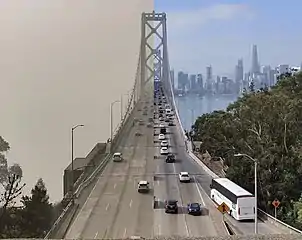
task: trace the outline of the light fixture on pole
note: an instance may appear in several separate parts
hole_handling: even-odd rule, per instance
[[[247,154],[243,154],[239,153],[238,154],[234,154],[235,157],[246,157],[250,160],[254,162],[254,176],[255,180],[254,189],[255,206],[255,234],[258,234],[258,229],[257,208],[258,204],[257,203],[258,194],[257,193],[257,160],[253,158]]]
[[[71,187],[72,201],[74,201],[74,130],[79,127],[84,127],[84,125],[83,124],[79,124],[71,128],[71,169],[72,173],[71,174]]]

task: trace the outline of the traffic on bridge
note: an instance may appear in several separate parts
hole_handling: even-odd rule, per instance
[[[241,235],[300,233],[299,231],[279,222],[260,219],[255,219],[257,208],[254,195],[227,179],[218,177],[203,164],[199,160],[191,151],[191,143],[187,138],[182,127],[177,110],[171,85],[167,40],[166,13],[142,13],[142,37],[138,71],[136,77],[131,99],[127,113],[121,126],[122,130],[115,137],[118,141],[111,140],[111,146],[110,159],[101,171],[94,176],[94,184],[83,203],[79,203],[79,207],[65,229],[62,238],[73,239],[113,239],[133,237],[153,238],[157,236],[174,236],[191,237]],[[149,41],[152,36],[157,36],[159,40],[158,46],[153,46]],[[58,230],[53,229],[48,238],[55,237]],[[61,222],[57,221],[55,226],[61,226]],[[63,222],[67,217],[61,217]]]

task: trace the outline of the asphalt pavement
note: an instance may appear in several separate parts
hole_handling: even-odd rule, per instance
[[[65,237],[70,239],[81,238],[90,239],[113,238],[124,238],[134,236],[141,236],[147,238],[151,238],[158,235],[170,236],[175,235],[188,237],[228,235],[223,222],[223,216],[209,197],[211,178],[194,160],[190,158],[187,152],[179,130],[176,126],[168,127],[167,139],[170,145],[169,150],[176,155],[176,163],[165,163],[165,157],[160,155],[160,143],[157,136],[159,129],[146,126],[149,118],[153,118],[153,92],[148,100],[140,103],[140,111],[135,112],[135,118],[142,121],[136,123],[123,138],[117,150],[123,154],[124,161],[120,162],[110,161],[103,172],[98,176],[98,180],[86,201],[73,222]],[[166,214],[164,208],[164,200],[177,199],[179,207],[179,214]],[[187,215],[187,203],[197,202],[202,205],[202,216]],[[147,194],[141,194],[137,192],[137,183],[141,180],[148,180],[152,190]],[[253,223],[242,223],[230,218],[233,224],[239,227],[246,234],[253,234]],[[189,183],[179,183],[178,174],[182,171],[188,171],[193,180]],[[276,229],[273,230],[265,224],[260,221],[259,226],[259,233],[278,233]],[[157,202],[154,209],[154,196]]]
[[[176,165],[177,171],[186,171],[190,173],[194,177],[196,184],[195,184],[199,189],[207,206],[210,215],[216,228],[222,230],[218,227],[220,226],[219,222],[220,222],[219,218],[221,218],[221,213],[217,211],[217,207],[215,203],[210,199],[210,184],[212,180],[212,177],[206,173],[204,169],[199,165],[187,154],[185,146],[183,143],[180,131],[175,126],[173,130],[173,139],[176,144],[176,153],[179,159],[181,159],[181,164]],[[243,235],[249,235],[254,234],[254,221],[250,222],[238,221],[226,214],[225,216],[226,220],[230,222],[240,230]],[[281,230],[271,224],[268,224],[258,219],[258,234],[281,234],[282,232]]]
[[[204,191],[199,184],[195,182],[195,177],[201,175],[196,166],[192,166],[192,161],[186,157],[186,151],[184,143],[180,139],[176,127],[168,127],[168,133],[166,136],[170,146],[169,150],[176,155],[176,163],[165,163],[165,157],[160,156],[160,143],[157,138],[159,137],[155,136],[156,159],[155,170],[155,182],[154,193],[158,203],[158,208],[154,210],[154,231],[155,235],[167,235],[165,236],[177,235],[186,237],[207,236],[228,235],[223,222],[222,214],[214,207]],[[166,214],[164,211],[164,200],[178,200],[179,210],[178,214]],[[187,210],[187,203],[199,202],[202,206],[202,216],[196,216],[188,215]],[[193,180],[189,183],[180,183],[179,181],[178,174],[182,171],[188,171]],[[156,135],[160,132],[156,130]],[[212,215],[211,211],[215,211]]]
[[[76,217],[65,238],[83,238],[87,239],[106,238],[120,238],[137,235],[152,237],[153,233],[153,194],[152,190],[149,194],[139,194],[137,191],[137,183],[141,180],[145,180],[149,181],[151,186],[153,185],[153,158],[154,154],[153,139],[153,128],[146,127],[147,121],[149,117],[153,117],[153,111],[150,107],[153,103],[151,100],[149,104],[142,103],[142,109],[145,105],[149,106],[147,110],[148,114],[144,116],[143,111],[137,111],[136,118],[143,120],[143,125],[140,125],[138,121],[119,146],[118,151],[123,154],[124,161],[120,162],[109,162],[102,174],[98,177],[99,179],[88,197],[86,202]],[[136,133],[141,133],[141,136],[137,136]]]

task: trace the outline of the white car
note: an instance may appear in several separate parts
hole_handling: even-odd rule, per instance
[[[161,140],[161,147],[168,147],[168,141],[167,140],[163,140],[162,142]]]
[[[159,135],[158,139],[161,140],[165,140],[165,135],[163,134],[159,134]]]
[[[179,174],[179,178],[180,182],[190,182],[190,180],[191,180],[189,175],[188,172],[180,172]]]
[[[164,128],[165,126],[165,124],[161,123],[160,122],[159,128]]]
[[[160,152],[161,155],[168,155],[169,154],[168,147],[161,147]]]

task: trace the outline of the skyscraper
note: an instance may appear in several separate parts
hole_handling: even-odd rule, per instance
[[[207,81],[212,80],[212,68],[213,67],[209,66],[207,67],[206,68],[206,79]]]
[[[190,82],[190,90],[192,91],[196,90],[197,85],[196,82],[196,76],[197,75],[193,74],[192,75],[191,74],[189,78]]]
[[[236,64],[235,75],[235,82],[242,82],[244,78],[243,60],[241,59],[239,59],[238,62],[237,66]]]
[[[260,73],[260,67],[258,59],[258,54],[257,45],[253,45],[252,52],[252,65],[251,72],[252,74],[256,74]]]
[[[170,72],[171,82],[173,91],[175,88],[175,79],[174,81],[175,75],[173,68]]]
[[[198,73],[200,74],[197,74],[197,84],[198,92],[201,94],[203,91],[204,86],[202,74]]]

